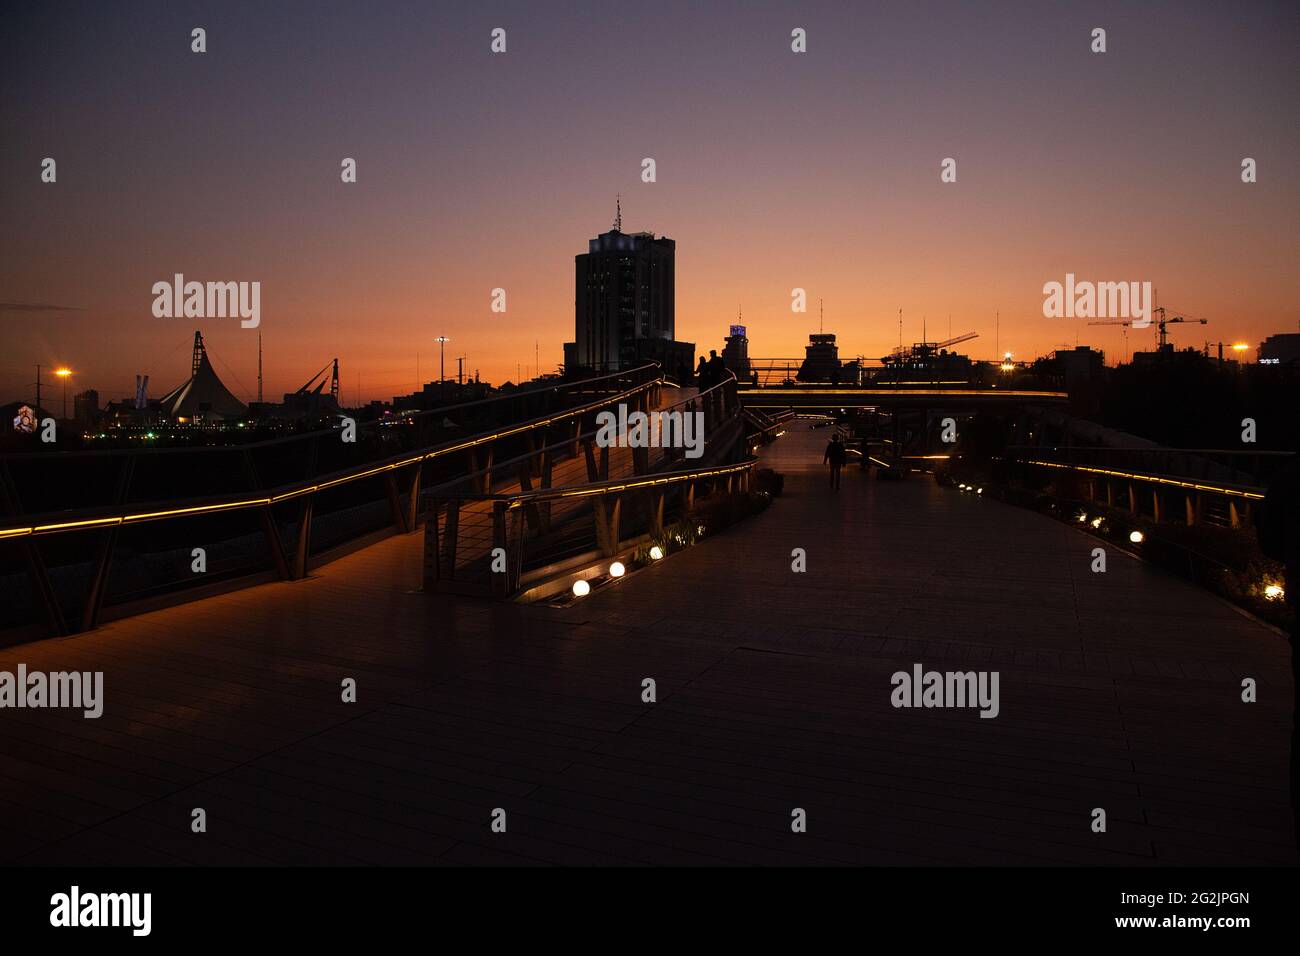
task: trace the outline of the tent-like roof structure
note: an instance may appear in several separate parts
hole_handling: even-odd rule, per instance
[[[160,401],[160,411],[169,418],[213,416],[227,418],[242,417],[248,410],[221,382],[209,361],[200,331],[196,331],[191,376],[187,382],[162,397]]]

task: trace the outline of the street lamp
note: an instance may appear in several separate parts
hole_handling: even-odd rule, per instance
[[[440,346],[440,388],[446,379],[445,372],[445,345],[450,339],[445,336],[438,336],[436,339]]]
[[[63,402],[62,419],[67,420],[67,394],[68,380],[72,374],[72,370],[66,367],[61,367],[55,370],[55,375],[63,380]]]

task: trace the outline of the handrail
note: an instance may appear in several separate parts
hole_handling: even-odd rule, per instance
[[[1006,446],[1007,450],[1033,450],[1038,452],[1053,451],[1085,452],[1090,453],[1099,452],[1103,453],[1122,452],[1130,453],[1195,454],[1216,454],[1221,455],[1289,457],[1297,453],[1288,451],[1266,450],[1182,448],[1163,446],[1135,446],[1131,447],[1076,445],[1060,445],[1042,446],[1019,444]]]
[[[535,459],[546,453],[572,446],[575,441],[580,442],[594,438],[601,430],[597,428],[576,436],[568,437],[544,446],[534,448],[507,461],[499,462],[474,472],[468,472],[438,486],[425,489],[422,494],[432,494],[449,485],[482,477],[500,469]],[[670,412],[680,406],[685,407],[693,404],[727,384],[728,379],[723,379],[719,384],[655,410],[654,413]],[[616,398],[594,404],[616,404]],[[616,397],[621,398],[634,394],[635,390]],[[731,381],[735,381],[735,375],[727,371]],[[439,492],[445,496],[446,492]]]
[[[511,509],[531,503],[560,500],[577,497],[588,497],[677,483],[745,471],[757,465],[758,459],[751,457],[741,462],[707,467],[700,469],[657,473],[632,479],[617,479],[553,489],[538,489],[533,491],[504,494],[439,494],[431,490],[423,494],[442,499],[453,498],[460,501],[506,502]]]
[[[32,534],[44,534],[136,523],[144,521],[266,506],[446,455],[585,414],[592,410],[638,394],[654,386],[657,381],[651,380],[619,394],[553,415],[531,420],[493,433],[476,436],[470,440],[445,443],[414,454],[407,452],[369,463],[356,469],[346,469],[303,481],[283,484],[251,498],[247,492],[193,499],[168,500],[135,505],[131,514],[126,509],[97,507],[19,516],[28,519],[19,526],[0,527],[0,539],[6,540]]]
[[[1209,485],[1197,482],[1183,480],[1173,476],[1157,475],[1149,475],[1088,466],[1072,463],[1019,458],[1015,460],[1023,464],[1076,471],[1184,488],[1189,490],[1202,491],[1251,499],[1263,499],[1266,490],[1262,487],[1221,481],[1218,485]]]

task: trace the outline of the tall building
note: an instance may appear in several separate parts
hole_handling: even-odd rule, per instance
[[[565,344],[566,371],[581,368],[602,371],[630,367],[648,360],[662,361],[671,373],[684,361],[688,366],[693,362],[694,346],[675,342],[675,241],[649,232],[625,233],[621,231],[621,212],[611,230],[590,240],[587,253],[575,256],[575,342]]]
[[[1288,365],[1300,362],[1300,333],[1278,333],[1270,336],[1264,340],[1258,348],[1258,360],[1260,364],[1269,365]]]
[[[94,389],[88,389],[74,396],[74,418],[79,424],[92,425],[96,422],[100,411],[98,391]]]
[[[740,325],[730,325],[730,334],[726,337],[722,357],[726,367],[736,375],[737,379],[746,380],[750,378],[750,364],[748,354],[748,343],[746,326]]]

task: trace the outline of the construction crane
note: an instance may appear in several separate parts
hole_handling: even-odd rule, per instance
[[[320,395],[328,380],[330,385],[330,394],[337,404],[339,393],[339,381],[338,358],[333,358],[332,363],[332,374],[327,378],[326,373],[331,371],[331,364],[328,363],[295,393],[300,396],[310,393],[314,395]]]
[[[915,343],[910,350],[899,347],[889,356],[880,358],[881,363],[888,363],[900,361],[909,358],[915,360],[923,360],[944,348],[964,342],[978,337],[978,333],[973,331],[934,343],[925,342]]]
[[[1160,349],[1165,349],[1167,342],[1167,332],[1166,328],[1168,324],[1191,323],[1208,324],[1208,320],[1203,318],[1193,318],[1177,315],[1166,318],[1166,311],[1164,307],[1157,307],[1151,311],[1159,313],[1158,328],[1158,340]],[[1107,320],[1088,322],[1089,326],[1112,325],[1117,325],[1133,327],[1131,320]]]

